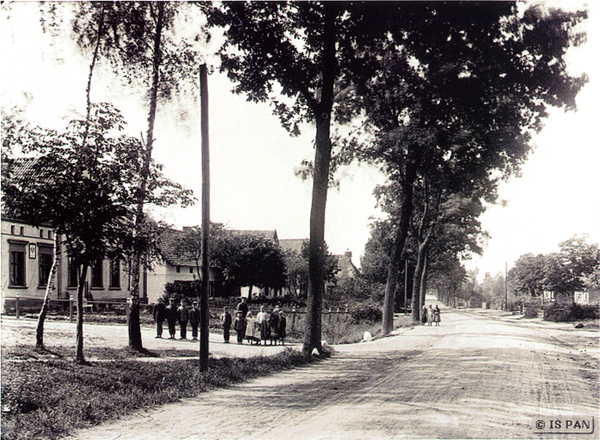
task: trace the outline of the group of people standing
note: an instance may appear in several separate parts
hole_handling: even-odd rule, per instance
[[[286,318],[284,312],[277,305],[269,314],[262,305],[258,314],[254,317],[249,309],[245,298],[242,298],[235,312],[236,316],[234,320],[226,307],[221,317],[221,322],[223,329],[224,342],[229,344],[231,326],[235,330],[237,337],[237,343],[242,344],[245,339],[252,344],[269,341],[273,343],[280,341],[283,345],[286,334]]]
[[[439,327],[441,320],[441,313],[438,305],[436,304],[434,309],[430,303],[429,307],[423,306],[421,318],[423,325],[427,324],[431,327],[433,322]]]
[[[286,334],[286,318],[284,312],[277,305],[271,312],[267,312],[264,306],[260,306],[260,311],[255,318],[249,310],[246,298],[242,298],[235,311],[234,319],[226,306],[220,316],[224,342],[229,344],[231,329],[235,330],[238,344],[242,344],[245,339],[252,344],[269,341],[276,344],[279,340],[283,345]],[[156,338],[162,338],[164,321],[166,321],[169,333],[169,339],[176,339],[177,324],[179,325],[180,339],[187,340],[187,332],[188,322],[191,326],[192,340],[197,340],[201,314],[196,300],[190,305],[185,297],[177,306],[176,299],[167,300],[160,298],[154,307],[153,316],[156,323]],[[164,304],[168,300],[168,305]]]
[[[176,327],[179,323],[180,333],[180,339],[187,340],[187,330],[188,322],[190,323],[192,334],[192,340],[198,340],[198,329],[200,322],[200,311],[196,300],[190,306],[185,299],[177,306],[174,299],[170,299],[168,305],[165,305],[165,300],[161,297],[154,307],[153,316],[156,323],[156,328],[157,334],[155,338],[162,338],[164,321],[166,320],[169,333],[169,339],[176,339]]]

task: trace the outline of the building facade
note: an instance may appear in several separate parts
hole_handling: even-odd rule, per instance
[[[1,274],[2,312],[6,313],[13,309],[17,297],[24,304],[31,304],[36,308],[43,299],[54,259],[54,230],[50,225],[38,227],[2,216],[1,225],[1,259],[2,263]],[[119,260],[98,259],[89,270],[85,290],[85,301],[124,301],[129,295],[129,278],[123,262]],[[63,246],[55,278],[51,286],[51,300],[67,300],[76,296],[80,269],[72,264]]]

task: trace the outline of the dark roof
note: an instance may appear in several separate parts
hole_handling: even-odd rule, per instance
[[[165,230],[160,236],[158,244],[160,253],[167,263],[173,266],[196,266],[196,261],[192,253],[178,252],[177,247],[188,235],[191,228],[185,226],[183,230],[169,229]],[[276,230],[227,230],[235,235],[249,235],[262,237],[278,243],[278,239]]]
[[[187,232],[174,229],[166,229],[160,236],[158,243],[160,253],[167,263],[173,266],[195,266],[196,262],[191,254],[187,254],[180,255],[177,251],[177,247],[182,240],[186,238]]]
[[[35,165],[37,164],[40,159],[31,157],[32,158],[18,158],[3,160],[1,169],[3,177],[8,179],[17,178],[21,180],[35,177],[36,173]],[[50,182],[51,173],[47,173],[45,183]]]
[[[276,243],[280,242],[279,241],[278,236],[276,230],[231,230],[230,232],[236,235],[249,235],[261,237],[271,240]]]
[[[308,238],[304,239],[283,239],[279,240],[279,244],[282,249],[296,252],[300,254],[302,250],[302,247],[304,242],[308,242]]]
[[[25,181],[28,179],[35,179],[45,184],[49,183],[53,181],[52,173],[46,173],[46,178],[40,178],[39,174],[36,170],[35,166],[38,162],[40,158],[15,158],[9,159],[2,157],[1,170],[2,178],[7,180],[18,179],[21,181]],[[3,199],[0,209],[0,211],[4,220],[16,221],[25,224],[31,224],[30,222],[22,220],[7,211]],[[47,222],[40,224],[44,226],[49,226]],[[5,192],[3,196],[7,196]]]

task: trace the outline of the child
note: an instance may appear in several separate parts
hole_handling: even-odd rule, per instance
[[[221,322],[223,327],[224,335],[224,343],[229,343],[230,335],[230,329],[232,321],[232,318],[226,306],[223,313],[221,317]]]
[[[245,334],[246,325],[246,321],[243,316],[243,312],[242,310],[238,310],[236,314],[237,315],[234,322],[233,327],[237,334],[237,340],[238,344],[242,344]]]

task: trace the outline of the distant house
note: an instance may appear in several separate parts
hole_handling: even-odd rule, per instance
[[[348,250],[343,255],[334,255],[337,261],[337,265],[339,270],[337,273],[334,281],[325,283],[325,289],[327,293],[334,293],[336,289],[343,280],[353,278],[360,275],[360,271],[354,264],[352,260],[352,252]],[[304,244],[308,243],[309,239],[281,239],[280,242],[282,249],[301,255]],[[285,293],[291,293],[286,291]]]
[[[297,253],[300,255],[302,251],[302,249],[303,243],[307,242],[308,244],[308,239],[280,239],[279,242],[280,247],[284,250],[292,251]]]
[[[253,236],[260,237],[270,240],[276,244],[281,244],[276,230],[231,230],[230,233],[237,235],[249,235]]]
[[[165,285],[176,281],[189,282],[200,279],[198,272],[201,262],[197,262],[193,255],[178,251],[177,246],[192,230],[186,226],[182,230],[170,229],[164,232],[159,239],[159,252],[164,260],[145,272],[145,292],[147,292],[148,303],[154,303],[165,293]],[[229,292],[225,292],[225,283],[219,277],[215,268],[210,268],[209,275],[209,296],[222,296]],[[233,235],[251,235],[265,238],[275,243],[279,242],[276,230],[230,230]],[[249,287],[246,286],[235,292],[234,295],[248,296]],[[253,287],[253,293],[261,293],[260,289]]]
[[[600,288],[591,288],[584,291],[578,291],[574,292],[574,302],[578,304],[584,305],[593,304],[600,304]]]
[[[144,289],[147,294],[149,304],[155,303],[165,293],[165,284],[177,281],[190,282],[201,279],[198,275],[198,270],[200,267],[200,261],[197,262],[193,255],[180,252],[177,248],[178,244],[190,233],[190,228],[184,227],[183,230],[169,229],[163,232],[158,241],[159,251],[164,261],[158,263],[150,270],[146,270],[144,273],[145,284]],[[214,296],[216,291],[214,269],[209,272],[209,291],[211,296]]]
[[[553,291],[544,291],[543,294],[543,301],[546,302],[551,302],[555,301],[555,295]]]
[[[352,252],[348,250],[344,254],[340,255],[333,255],[336,257],[339,270],[335,277],[335,281],[326,283],[325,287],[327,294],[334,294],[337,287],[345,280],[354,278],[360,275],[360,271],[354,264],[352,261]]]

